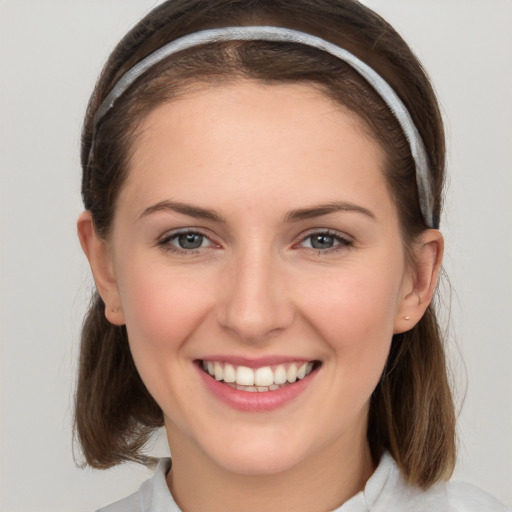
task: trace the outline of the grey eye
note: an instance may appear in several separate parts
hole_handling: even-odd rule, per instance
[[[200,248],[203,245],[205,237],[203,235],[196,233],[184,233],[186,234],[181,234],[176,237],[175,241],[178,246],[183,249],[191,250]]]
[[[326,234],[316,234],[309,237],[310,241],[311,247],[315,249],[328,249],[333,247],[336,241],[334,236]]]

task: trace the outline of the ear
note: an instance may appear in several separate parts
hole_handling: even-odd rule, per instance
[[[410,330],[422,317],[433,298],[442,264],[444,248],[444,239],[439,230],[429,229],[422,233],[421,237],[413,244],[413,263],[408,276],[404,279],[403,294],[394,323],[394,334]]]
[[[112,324],[121,325],[125,324],[124,315],[122,309],[119,291],[113,270],[113,265],[110,247],[107,241],[98,235],[95,229],[91,213],[85,210],[79,217],[77,223],[78,236],[83,250],[89,262],[98,291],[105,305],[105,316]]]

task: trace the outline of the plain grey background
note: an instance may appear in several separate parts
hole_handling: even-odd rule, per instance
[[[158,1],[151,0],[0,0],[0,333],[1,337],[0,512],[49,512],[90,511],[133,492],[148,473],[144,468],[128,465],[106,472],[76,469],[73,461],[71,433],[72,401],[80,322],[91,288],[91,278],[75,234],[75,219],[81,210],[80,195],[79,139],[82,116],[94,83],[106,57],[121,36]],[[448,244],[445,265],[454,290],[449,341],[459,401],[466,395],[459,423],[460,453],[455,478],[478,484],[512,507],[512,204],[512,2],[508,0],[365,0],[396,27],[415,50],[432,77],[445,115],[448,140],[450,182],[442,228]],[[157,442],[156,453],[166,452]]]

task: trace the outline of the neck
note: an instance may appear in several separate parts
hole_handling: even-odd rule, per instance
[[[186,438],[178,439],[174,438],[171,447],[173,462],[172,469],[167,478],[168,484],[175,500],[183,511],[194,512],[205,510],[212,512],[233,512],[243,510],[247,512],[255,512],[263,509],[267,512],[276,512],[284,510],[294,510],[294,512],[310,512],[314,510],[334,510],[363,489],[366,482],[375,469],[365,435],[359,443],[341,441],[337,446],[331,446],[322,453],[316,453],[300,464],[283,472],[261,475],[248,475],[235,473],[220,466],[209,458]]]

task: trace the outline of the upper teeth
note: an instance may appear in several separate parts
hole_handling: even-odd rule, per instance
[[[235,366],[228,363],[223,363],[215,361],[203,361],[203,368],[213,377],[217,380],[244,386],[258,386],[262,387],[279,386],[288,383],[293,383],[297,380],[303,378],[311,372],[313,368],[312,362],[282,364],[273,367],[267,366],[254,369],[244,366]]]

